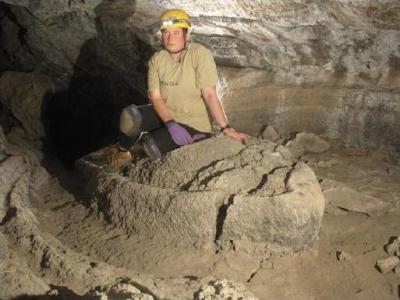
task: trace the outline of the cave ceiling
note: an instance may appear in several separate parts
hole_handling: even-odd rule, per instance
[[[141,90],[145,90],[146,61],[155,50],[161,48],[157,33],[159,16],[165,9],[178,7],[189,11],[193,23],[192,40],[202,43],[211,49],[219,66],[250,68],[296,74],[329,72],[344,73],[367,77],[375,83],[397,69],[400,59],[400,4],[397,0],[371,1],[326,1],[318,0],[285,1],[279,0],[263,1],[237,0],[215,1],[141,1],[117,0],[23,1],[3,0],[2,37],[3,53],[9,64],[1,68],[26,70],[39,69],[52,75],[60,83],[67,82],[77,68],[94,72],[104,68],[113,70],[131,85]]]

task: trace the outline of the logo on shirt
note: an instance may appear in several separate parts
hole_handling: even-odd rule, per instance
[[[179,82],[175,81],[161,81],[161,84],[165,86],[178,86],[179,84]]]

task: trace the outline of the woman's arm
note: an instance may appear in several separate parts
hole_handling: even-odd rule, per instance
[[[170,113],[163,99],[159,90],[160,89],[154,89],[156,90],[148,91],[149,100],[153,105],[154,109],[160,118],[164,123],[173,119],[172,115]]]
[[[201,89],[202,96],[208,108],[215,120],[217,124],[220,128],[224,128],[223,133],[233,139],[237,140],[241,142],[245,142],[248,137],[245,133],[238,132],[233,128],[227,126],[229,125],[224,111],[221,103],[217,95],[215,86],[211,86],[213,87],[209,87]]]

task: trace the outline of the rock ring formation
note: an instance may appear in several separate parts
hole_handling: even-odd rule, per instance
[[[317,238],[323,213],[325,202],[318,182],[312,170],[303,163],[294,161],[290,152],[284,147],[265,140],[253,139],[244,145],[224,137],[216,137],[172,152],[157,161],[141,160],[125,169],[123,174],[101,172],[97,174],[95,195],[92,199],[101,213],[112,223],[128,232],[149,237],[159,235],[166,239],[205,243],[217,241],[246,242],[276,246],[295,251],[305,248]]]

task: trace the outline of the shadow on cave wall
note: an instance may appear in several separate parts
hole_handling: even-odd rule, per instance
[[[58,286],[50,284],[50,288],[51,287],[53,291],[57,291],[55,295],[21,295],[13,298],[10,300],[82,300],[93,299],[93,297],[85,296],[81,296],[77,294],[68,288],[64,286]]]
[[[57,92],[46,106],[44,113],[47,131],[47,149],[54,153],[68,167],[73,167],[74,161],[82,156],[107,145],[115,142],[118,135],[119,116],[122,108],[132,103],[140,105],[149,102],[144,96],[128,84],[121,73],[102,63],[100,58],[96,54],[96,38],[87,41],[81,49],[68,90]],[[145,69],[144,65],[139,67]]]

